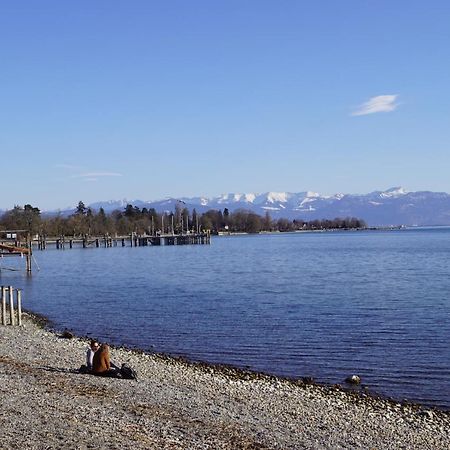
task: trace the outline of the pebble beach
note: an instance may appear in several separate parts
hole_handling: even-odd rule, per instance
[[[111,349],[111,358],[116,364],[125,362],[137,370],[138,380],[109,379],[78,373],[77,369],[83,364],[88,340],[79,338],[66,339],[47,329],[32,315],[24,314],[23,327],[0,326],[0,447],[10,449],[253,449],[450,449],[450,414],[446,411],[435,410],[375,397],[363,392],[351,392],[338,387],[317,385],[222,367],[187,362],[175,358],[120,348]]]

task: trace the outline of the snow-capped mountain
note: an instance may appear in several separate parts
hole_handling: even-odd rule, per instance
[[[439,193],[427,191],[409,192],[399,186],[383,191],[377,191],[362,195],[348,194],[341,193],[330,196],[324,196],[314,192],[291,193],[287,192],[269,192],[261,194],[251,193],[229,193],[214,198],[198,197],[190,198],[186,197],[178,199],[170,198],[157,201],[126,200],[94,203],[89,206],[97,211],[102,206],[107,213],[117,209],[121,210],[128,204],[142,208],[155,208],[158,212],[165,211],[173,211],[177,204],[182,208],[187,207],[191,212],[194,208],[201,213],[211,209],[222,210],[226,208],[231,212],[240,209],[250,210],[262,215],[269,213],[273,219],[281,218],[309,220],[351,216],[363,219],[370,225],[450,225],[450,195],[446,193]]]

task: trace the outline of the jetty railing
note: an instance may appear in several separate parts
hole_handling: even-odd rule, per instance
[[[22,300],[21,295],[22,291],[21,289],[17,289],[11,286],[0,286],[1,294],[1,325],[14,325],[22,326]],[[14,307],[14,303],[16,304],[16,308]]]
[[[17,238],[14,240],[7,238],[3,239],[0,235],[0,258],[8,256],[17,256],[26,257],[26,271],[30,274],[32,270],[32,260],[37,264],[33,255],[33,247],[37,245],[38,250],[44,250],[52,245],[57,249],[65,250],[67,248],[71,249],[76,247],[80,248],[105,247],[105,248],[121,246],[122,247],[162,246],[179,245],[207,245],[211,244],[211,233],[209,229],[205,231],[189,232],[179,234],[171,233],[161,234],[163,233],[145,234],[141,235],[134,232],[127,235],[120,235],[112,236],[108,235],[100,236],[83,235],[78,237],[61,235],[56,237],[50,237],[40,234],[33,238],[28,234],[26,243],[21,241]]]
[[[36,245],[39,250],[44,250],[51,246],[57,249],[62,249],[78,247],[87,248],[98,247],[115,247],[119,246],[124,247],[158,246],[169,245],[207,245],[211,243],[211,234],[209,230],[196,233],[170,234],[140,235],[133,233],[123,236],[92,236],[86,235],[76,238],[62,235],[58,237],[48,238],[40,234],[36,239],[31,242]]]

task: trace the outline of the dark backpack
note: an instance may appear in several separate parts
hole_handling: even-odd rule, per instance
[[[135,370],[124,363],[123,363],[120,369],[120,373],[121,373],[123,379],[128,379],[137,380],[137,374]]]

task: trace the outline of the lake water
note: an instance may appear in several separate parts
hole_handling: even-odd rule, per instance
[[[1,271],[0,284],[23,288],[24,307],[47,316],[58,329],[68,328],[81,335],[89,334],[101,340],[216,363],[223,363],[284,376],[296,377],[311,376],[319,382],[340,383],[349,375],[358,373],[372,392],[450,409],[450,228],[391,231],[306,233],[245,236],[213,237],[211,245],[84,249],[35,251],[34,255],[41,269],[28,278],[24,273]],[[25,263],[12,258],[4,258],[0,264],[23,268]]]

